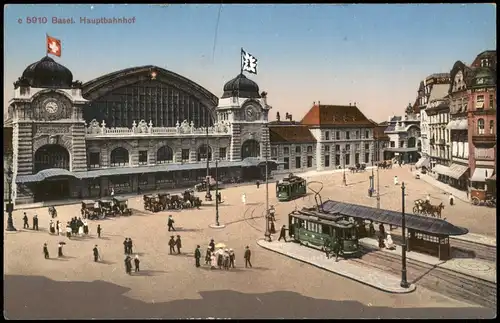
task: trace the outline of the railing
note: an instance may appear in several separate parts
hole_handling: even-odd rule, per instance
[[[185,120],[181,125],[178,121],[175,127],[153,127],[151,120],[148,125],[143,119],[137,124],[133,121],[132,128],[122,127],[107,128],[106,124],[103,120],[100,124],[94,119],[86,129],[86,136],[89,137],[116,136],[131,136],[152,135],[191,136],[196,135],[196,136],[209,134],[210,135],[229,135],[231,126],[229,123],[222,122],[218,122],[211,127],[206,128],[206,127],[195,128],[193,122],[189,123]]]

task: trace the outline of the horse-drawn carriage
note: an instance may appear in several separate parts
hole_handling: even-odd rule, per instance
[[[393,161],[391,160],[385,160],[376,164],[378,168],[385,169],[391,169],[393,164]]]
[[[121,215],[128,216],[132,215],[132,211],[128,206],[128,200],[127,198],[119,197],[114,197],[113,200],[112,206],[115,216],[117,215]]]
[[[427,200],[417,199],[419,200],[415,200],[415,204],[413,208],[413,213],[439,218],[441,218],[441,214],[443,209],[444,209],[444,205],[442,202],[438,205],[433,205]]]
[[[168,209],[183,209],[201,206],[202,203],[200,198],[196,197],[193,190],[186,190],[180,195],[176,194],[162,193],[151,195],[143,195],[144,206],[145,210],[148,210],[152,212],[157,212],[162,211]]]
[[[99,206],[98,201],[89,200],[85,200],[81,202],[81,214],[84,219],[89,219],[93,220],[94,219],[99,218],[97,210],[99,209]]]
[[[352,173],[362,172],[366,171],[366,164],[360,164],[358,163],[354,166],[349,167],[349,169],[351,172]]]
[[[113,217],[121,215],[131,215],[132,213],[131,209],[128,206],[128,199],[119,197],[114,197],[111,199],[104,199],[92,201],[93,200],[88,200],[82,201],[81,213],[83,218],[87,218],[92,220],[97,219],[103,219],[106,217]]]

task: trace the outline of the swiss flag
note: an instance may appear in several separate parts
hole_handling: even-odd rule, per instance
[[[48,35],[47,36],[47,54],[51,54],[60,57],[61,55],[61,40],[55,38]]]

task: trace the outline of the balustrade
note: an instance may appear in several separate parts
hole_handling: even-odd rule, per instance
[[[228,122],[220,121],[216,123],[213,127],[209,127],[208,132],[206,127],[195,128],[192,120],[190,123],[186,120],[181,123],[177,122],[175,127],[153,127],[151,120],[148,124],[142,119],[138,124],[134,121],[131,128],[119,127],[108,128],[104,120],[100,123],[94,118],[86,128],[86,135],[91,137],[94,136],[123,136],[158,135],[184,136],[203,135],[209,134],[210,135],[229,135],[231,126]]]

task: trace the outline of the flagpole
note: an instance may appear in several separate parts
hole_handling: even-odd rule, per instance
[[[48,57],[48,56],[47,41],[49,36],[47,32],[46,34],[45,49],[46,53],[46,57]]]
[[[243,72],[243,55],[244,51],[242,47],[241,49],[240,60],[240,73],[242,76]]]

